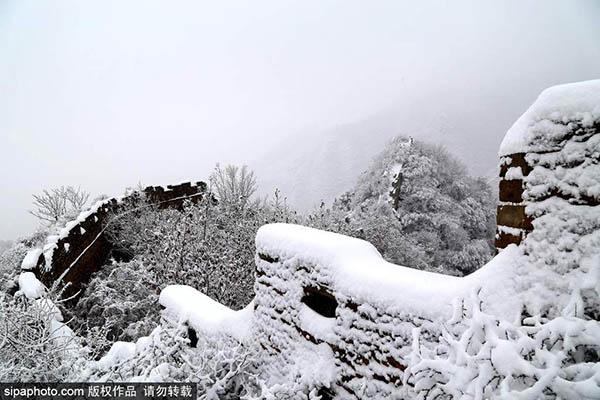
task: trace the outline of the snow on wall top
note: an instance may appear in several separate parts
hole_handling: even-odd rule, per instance
[[[213,300],[209,297],[191,287],[184,285],[171,285],[162,290],[159,299],[160,304],[165,307],[166,311],[182,322],[187,322],[193,329],[209,333],[224,332],[242,341],[249,334],[252,317],[253,306],[252,302],[243,309],[239,311],[235,311]]]
[[[21,267],[22,270],[31,270],[35,268],[39,259],[40,255],[42,254],[42,250],[40,249],[31,249],[33,250],[29,250],[22,262]]]
[[[334,279],[334,290],[362,299],[390,305],[401,304],[406,311],[431,316],[448,311],[453,300],[490,281],[491,275],[501,286],[502,276],[508,276],[513,252],[509,251],[489,264],[485,271],[478,272],[464,278],[455,277],[418,270],[397,265],[385,261],[374,247],[368,242],[338,234],[297,225],[281,224],[270,224],[259,228],[256,237],[257,254],[262,254],[279,261],[301,262],[326,269]],[[498,293],[497,289],[490,292]]]
[[[600,79],[554,86],[544,90],[529,108],[513,125],[508,131],[500,147],[499,152],[500,157],[512,154],[540,150],[544,150],[545,145],[565,135],[570,129],[567,124],[574,122],[584,127],[589,127],[595,122],[600,120]]]
[[[103,207],[107,206],[113,199],[109,198],[110,199],[100,200],[93,204],[86,210],[81,212],[74,220],[67,222],[63,228],[59,231],[57,235],[51,235],[46,238],[46,242],[43,248],[43,252],[45,260],[45,270],[47,271],[52,268],[52,261],[55,249],[57,248],[58,241],[68,237],[73,229],[77,227],[86,220],[89,216],[98,212]],[[113,198],[118,202],[122,201],[123,196]]]

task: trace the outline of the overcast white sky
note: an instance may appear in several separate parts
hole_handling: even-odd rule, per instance
[[[185,179],[204,180],[216,161],[243,163],[254,159],[283,137],[308,129],[317,130],[365,118],[417,92],[456,91],[458,103],[462,94],[506,92],[514,85],[514,99],[507,95],[505,100],[521,106],[532,101],[541,86],[600,77],[600,7],[599,1],[368,1],[259,1],[255,2],[79,1],[46,1],[0,0],[0,239],[9,239],[31,232],[37,222],[27,214],[33,193],[60,185],[80,185],[95,194],[119,194],[127,185],[171,183]]]

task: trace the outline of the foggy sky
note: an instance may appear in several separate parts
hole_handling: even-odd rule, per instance
[[[496,102],[515,112],[514,121],[545,86],[600,77],[600,1],[432,1],[313,1],[204,2],[130,1],[59,1],[45,2],[0,0],[0,239],[10,239],[31,232],[38,222],[26,212],[31,208],[31,195],[56,185],[80,185],[94,194],[116,195],[139,182],[155,185],[206,179],[216,162],[251,163],[287,137],[361,120],[417,95],[430,94],[431,102],[446,101],[456,108],[482,96],[499,96]],[[492,109],[472,118],[494,118]],[[501,136],[489,139],[496,149]]]

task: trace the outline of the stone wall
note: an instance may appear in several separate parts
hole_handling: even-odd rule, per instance
[[[534,205],[552,197],[566,200],[571,204],[585,206],[597,206],[600,202],[600,195],[594,185],[594,180],[590,173],[598,169],[600,154],[597,143],[600,132],[600,122],[584,125],[579,122],[566,122],[558,120],[550,122],[563,128],[560,136],[536,146],[532,143],[525,144],[531,151],[501,156],[500,163],[499,204],[497,208],[497,231],[495,239],[495,246],[500,249],[513,243],[518,245],[534,228]],[[584,178],[589,175],[589,179]]]
[[[337,374],[330,388],[331,397],[343,399],[383,398],[410,398],[404,390],[412,384],[407,368],[415,339],[431,343],[438,341],[441,327],[457,314],[450,316],[452,305],[475,291],[490,314],[509,321],[521,320],[523,308],[548,315],[567,306],[578,283],[588,292],[580,300],[576,313],[597,318],[597,297],[590,292],[597,275],[600,223],[600,80],[588,88],[575,84],[546,91],[510,130],[500,150],[500,185],[495,246],[500,249],[514,243],[520,246],[504,250],[479,270],[463,279],[404,269],[391,264],[383,265],[378,258],[351,255],[363,245],[348,238],[342,239],[323,232],[281,227],[263,227],[257,236],[256,275],[254,309],[254,338],[270,358],[267,364],[277,370],[283,370],[299,347],[306,351],[321,346],[332,354]],[[520,303],[518,299],[528,290],[535,290],[527,297],[529,304]],[[553,295],[539,295],[544,289]]]
[[[34,270],[38,279],[48,287],[52,286],[59,278],[62,283],[71,283],[65,292],[65,296],[77,293],[89,279],[92,274],[100,269],[109,260],[113,247],[104,232],[108,216],[119,212],[124,206],[138,202],[140,198],[140,192],[134,192],[127,196],[105,200],[96,204],[89,210],[83,213],[75,220],[70,222],[56,235],[49,236]],[[188,182],[176,185],[169,185],[166,190],[160,186],[154,186],[146,187],[143,191],[150,203],[162,208],[172,207],[180,209],[185,200],[198,201],[206,191],[206,185],[203,181],[193,184]]]
[[[332,385],[320,393],[346,399],[379,398],[394,399],[402,389],[406,366],[410,363],[411,346],[415,329],[419,331],[421,339],[435,341],[439,338],[441,322],[451,318],[452,299],[469,287],[469,280],[410,269],[385,262],[370,244],[356,239],[304,227],[276,224],[263,227],[257,236],[256,276],[254,305],[253,336],[269,361],[265,363],[276,371],[283,371],[293,360],[293,354],[300,346],[303,357],[321,346],[321,352],[329,353],[334,363],[331,367],[336,375]],[[345,275],[339,272],[345,268],[352,269],[352,255],[346,260],[336,260],[338,253],[356,254],[361,252],[368,255],[361,260],[364,273]],[[267,236],[285,239],[282,245],[273,245]],[[423,282],[429,282],[428,288],[423,286]]]
[[[524,185],[524,179],[531,171],[531,166],[526,162],[526,153],[516,153],[505,157],[501,157],[500,164],[499,201],[497,209],[497,230],[494,244],[498,249],[503,248],[512,243],[519,245],[523,239],[533,228],[531,216],[527,215],[526,210],[526,203],[523,199]]]
[[[401,306],[391,308],[383,307],[363,299],[352,298],[335,290],[323,271],[313,265],[303,263],[292,269],[283,268],[279,261],[270,262],[263,259],[258,264],[255,292],[254,314],[257,339],[261,348],[275,363],[271,366],[282,371],[290,360],[285,356],[293,353],[297,345],[305,341],[314,345],[326,345],[334,356],[338,379],[329,389],[330,393],[343,398],[359,399],[376,393],[382,398],[391,398],[401,387],[411,341],[412,329],[418,326],[427,326],[427,320],[403,312]],[[321,335],[302,322],[302,313],[314,313],[331,320],[331,335]],[[328,299],[334,304],[332,317],[319,312],[318,304],[328,302],[322,298]],[[293,285],[285,284],[292,279]],[[312,308],[307,303],[313,301]],[[415,323],[402,323],[408,320]]]

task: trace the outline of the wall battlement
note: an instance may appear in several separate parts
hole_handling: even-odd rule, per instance
[[[38,279],[48,287],[52,286],[59,278],[62,283],[71,283],[65,292],[66,296],[77,293],[90,278],[92,274],[100,269],[107,261],[114,247],[104,233],[109,214],[118,214],[120,209],[140,201],[140,193],[136,191],[128,195],[117,198],[112,198],[98,202],[87,211],[81,213],[77,219],[68,223],[58,234],[49,236],[42,250],[32,250],[33,254],[39,254],[33,265],[23,265],[23,269],[32,269]],[[202,182],[193,183],[188,182],[175,185],[169,185],[166,190],[160,186],[147,186],[143,191],[149,203],[162,208],[175,208],[180,209],[186,199],[194,202],[199,200],[206,191],[206,184]]]
[[[186,302],[179,287],[167,287],[161,295],[161,304],[197,331],[227,333],[260,348],[267,376],[274,376],[306,359],[312,360],[304,374],[313,377],[310,388],[320,388],[325,398],[348,399],[442,398],[444,380],[437,382],[433,365],[440,360],[431,360],[429,380],[418,380],[414,368],[419,362],[421,348],[439,349],[446,328],[469,316],[465,304],[470,300],[498,327],[503,321],[518,327],[527,316],[557,317],[577,303],[576,309],[568,312],[583,320],[597,316],[600,292],[589,288],[597,287],[598,250],[600,243],[600,81],[554,88],[542,94],[538,100],[510,130],[500,149],[500,185],[496,245],[501,251],[487,264],[472,274],[460,278],[411,269],[385,262],[372,245],[361,240],[296,225],[274,224],[261,227],[256,236],[256,263],[255,297],[249,308],[236,312],[228,311],[221,322],[213,315],[205,317],[202,311],[216,308],[213,301],[198,293],[198,312],[181,313]],[[468,369],[461,355],[455,362],[458,368]],[[245,336],[234,326],[250,325]],[[492,352],[476,355],[491,360]],[[475,367],[475,378],[481,372]],[[508,336],[498,341],[508,342]]]

